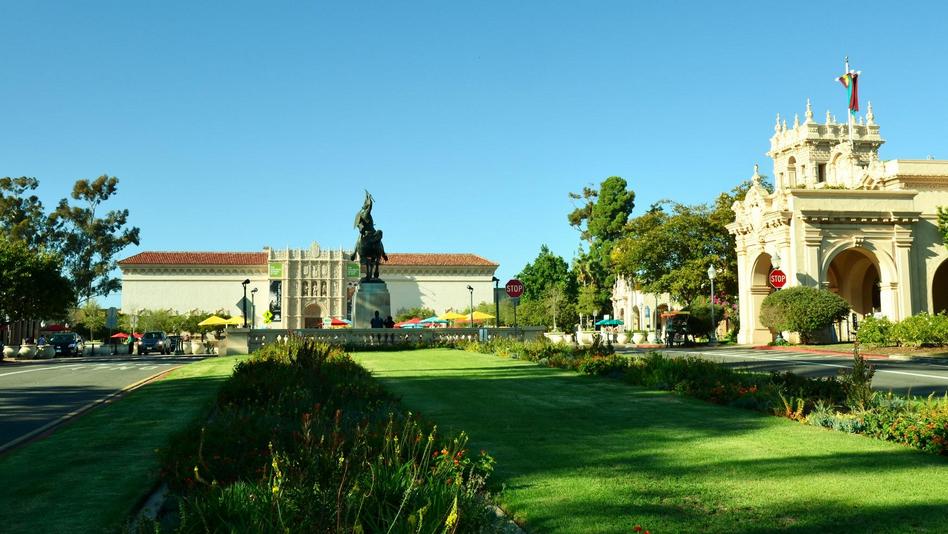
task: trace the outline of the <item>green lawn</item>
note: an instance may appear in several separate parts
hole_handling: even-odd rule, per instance
[[[162,380],[146,385],[118,401],[90,412],[46,438],[28,445],[0,458],[0,530],[6,533],[89,532],[113,531],[119,528],[136,506],[157,483],[158,463],[155,450],[165,445],[170,435],[179,431],[195,418],[203,416],[223,381],[230,376],[239,356],[207,359],[175,370]]]
[[[636,523],[655,532],[765,532],[778,531],[823,532],[943,532],[948,521],[948,459],[883,442],[803,425],[788,420],[678,397],[669,393],[644,390],[613,381],[485,355],[442,349],[385,353],[365,353],[357,355],[409,407],[448,430],[467,430],[474,448],[486,448],[498,461],[493,483],[499,491],[498,502],[531,532],[629,532]]]

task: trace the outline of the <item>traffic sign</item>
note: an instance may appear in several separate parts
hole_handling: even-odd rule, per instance
[[[510,279],[505,286],[506,294],[507,292],[508,297],[515,298],[522,296],[524,289],[524,285],[520,280],[516,279]]]
[[[787,278],[785,273],[779,269],[774,269],[769,276],[769,281],[773,288],[779,289],[783,287],[786,283]]]

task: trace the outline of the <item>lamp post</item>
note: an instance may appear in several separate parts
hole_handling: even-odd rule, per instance
[[[470,310],[470,316],[471,326],[473,329],[474,325],[474,319],[473,296],[473,287],[470,285],[468,285],[467,288],[469,290],[470,296],[470,302],[471,306]]]
[[[243,289],[243,298],[242,302],[243,314],[243,328],[247,329],[247,314],[246,303],[247,289],[247,285],[249,285],[250,281],[249,279],[245,279],[242,283]]]
[[[255,298],[254,298],[259,288],[253,288],[250,293],[251,293],[251,300],[252,304],[251,309],[252,316],[251,325],[251,329],[255,328]]]
[[[495,284],[494,294],[495,308],[495,328],[499,328],[499,320],[500,316],[499,309],[499,297],[498,299],[499,283],[500,279],[494,276],[492,280]]]
[[[711,298],[710,302],[711,320],[711,331],[709,337],[709,345],[713,346],[717,344],[716,335],[716,324],[714,318],[714,280],[716,277],[717,272],[714,266],[712,265],[706,270],[711,283]]]

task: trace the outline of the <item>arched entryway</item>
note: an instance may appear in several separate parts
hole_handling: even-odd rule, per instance
[[[632,315],[631,319],[632,323],[631,328],[634,332],[635,331],[641,330],[641,324],[640,311],[638,306],[634,306],[632,310]]]
[[[303,313],[303,328],[322,328],[322,318],[320,306],[316,303],[311,303],[305,307]]]
[[[836,293],[846,300],[859,319],[877,312],[882,312],[881,281],[881,273],[878,260],[872,252],[864,248],[856,247],[841,252],[832,259],[826,274],[827,289]]]
[[[774,269],[771,255],[762,252],[755,261],[750,278],[750,317],[741,317],[742,327],[750,330],[748,336],[741,336],[748,339],[744,342],[759,344],[765,344],[774,340],[775,334],[760,322],[760,312],[763,301],[773,290],[769,281],[770,272]]]
[[[932,291],[932,308],[931,312],[934,314],[943,313],[948,313],[948,260],[944,260],[935,272],[931,285]]]

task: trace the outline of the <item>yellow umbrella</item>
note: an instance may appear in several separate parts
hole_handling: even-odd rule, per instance
[[[494,316],[480,311],[474,311],[473,318],[475,322],[494,318]],[[471,315],[469,314],[468,315],[464,315],[460,318],[456,320],[461,321],[469,322],[471,319]]]
[[[452,312],[447,312],[438,316],[440,319],[449,321],[461,319],[469,316]]]
[[[212,315],[201,322],[197,326],[223,326],[229,323],[224,319],[216,315]]]
[[[242,316],[239,317],[235,316],[225,320],[223,324],[233,326],[241,326],[244,324],[244,320]]]

